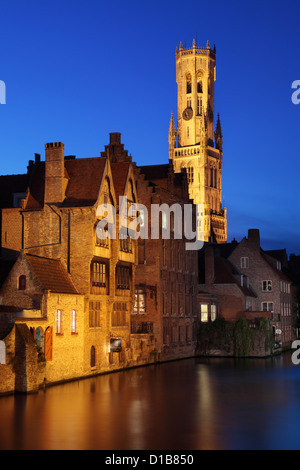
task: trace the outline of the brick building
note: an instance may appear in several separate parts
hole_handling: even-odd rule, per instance
[[[197,317],[197,305],[193,300],[197,282],[196,252],[189,252],[186,268],[182,240],[134,240],[128,236],[126,225],[132,223],[132,217],[121,218],[124,199],[127,210],[138,202],[148,204],[153,203],[189,202],[184,172],[175,176],[171,164],[161,175],[162,165],[155,168],[160,184],[147,176],[147,168],[136,168],[120,140],[120,133],[111,133],[109,143],[99,157],[78,159],[73,156],[65,156],[63,143],[50,143],[45,145],[45,162],[37,154],[35,161],[30,163],[27,174],[10,180],[20,183],[17,187],[7,184],[7,193],[11,193],[3,203],[1,213],[2,255],[1,259],[2,275],[0,325],[0,338],[4,359],[0,369],[2,393],[15,388],[20,391],[31,391],[44,385],[166,359],[194,354],[194,340]],[[115,215],[115,236],[110,232],[111,226],[106,222],[99,230],[99,222],[107,219],[98,207],[112,207]],[[173,266],[180,243],[182,259],[182,268]],[[162,266],[161,256],[170,249],[172,244],[170,260]],[[164,307],[170,294],[171,301],[168,308]],[[181,306],[185,294],[186,310]],[[102,237],[105,232],[110,234],[109,238]],[[32,371],[26,375],[24,369]],[[139,276],[136,282],[136,268]]]
[[[251,321],[264,317],[268,319],[273,327],[274,337],[274,342],[288,347],[295,337],[293,325],[293,312],[295,308],[292,279],[287,269],[283,270],[283,265],[287,263],[285,250],[271,251],[261,250],[259,230],[250,229],[247,237],[243,238],[240,243],[235,241],[231,243],[207,246],[205,250],[205,255],[200,259],[199,284],[199,299],[202,321],[209,321],[211,305],[213,309],[213,318],[217,317],[215,311],[226,320],[233,321],[243,317]]]
[[[189,199],[186,173],[175,174],[171,161],[169,164],[137,167],[136,174],[138,199],[145,205],[148,215],[148,233],[152,228],[151,222],[156,220],[149,217],[153,205],[159,205],[162,209],[161,214],[160,235],[156,240],[152,237],[138,240],[138,263],[136,269],[136,303],[132,326],[142,329],[150,324],[151,329],[155,332],[156,350],[162,360],[178,357],[192,356],[195,351],[196,333],[198,318],[197,293],[198,271],[198,252],[194,250],[186,250],[187,241],[184,237],[176,238],[176,225],[174,221],[177,209],[182,216],[180,220],[183,234],[183,224],[184,204],[193,204]]]

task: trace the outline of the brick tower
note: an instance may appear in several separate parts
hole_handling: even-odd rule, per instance
[[[223,156],[222,143],[223,139],[219,115],[215,130],[214,109],[214,83],[216,76],[216,50],[211,50],[208,41],[206,48],[197,48],[194,39],[192,48],[183,49],[182,44],[176,51],[177,110],[177,129],[176,129],[172,112],[169,131],[169,159],[173,161],[175,172],[179,172],[186,167],[189,184],[189,195],[195,204],[203,204],[204,208],[201,224],[204,241],[214,241],[218,243],[227,243],[227,211],[222,206],[222,160]]]

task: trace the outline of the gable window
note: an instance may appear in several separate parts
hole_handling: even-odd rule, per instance
[[[109,241],[108,232],[107,228],[99,227],[97,225],[96,230],[96,246],[99,246],[107,248],[109,247]]]
[[[249,258],[247,257],[241,257],[240,260],[240,267],[243,268],[249,268]]]
[[[21,275],[18,280],[18,289],[21,290],[25,290],[26,288],[26,277],[25,275]]]
[[[262,291],[266,292],[267,291],[272,291],[272,281],[270,280],[263,280],[262,283]]]
[[[128,253],[132,253],[132,238],[128,235],[127,230],[128,229],[122,228],[120,232],[120,250]]]
[[[261,307],[262,305],[262,311],[268,311],[273,312],[273,302],[262,302]]]
[[[62,312],[59,308],[56,312],[56,334],[62,334]]]
[[[71,332],[72,334],[76,334],[77,332],[77,314],[76,310],[72,310],[71,313]]]

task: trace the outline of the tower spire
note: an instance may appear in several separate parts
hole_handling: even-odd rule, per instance
[[[173,151],[176,146],[176,133],[174,120],[173,116],[173,112],[171,112],[171,116],[169,128],[169,159],[171,160],[173,157]]]

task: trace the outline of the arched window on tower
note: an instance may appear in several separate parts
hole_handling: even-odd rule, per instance
[[[202,78],[202,74],[203,73],[199,72],[197,74],[197,93],[203,93],[203,87]]]
[[[187,74],[186,79],[186,93],[188,94],[192,92],[192,79],[191,74]]]

